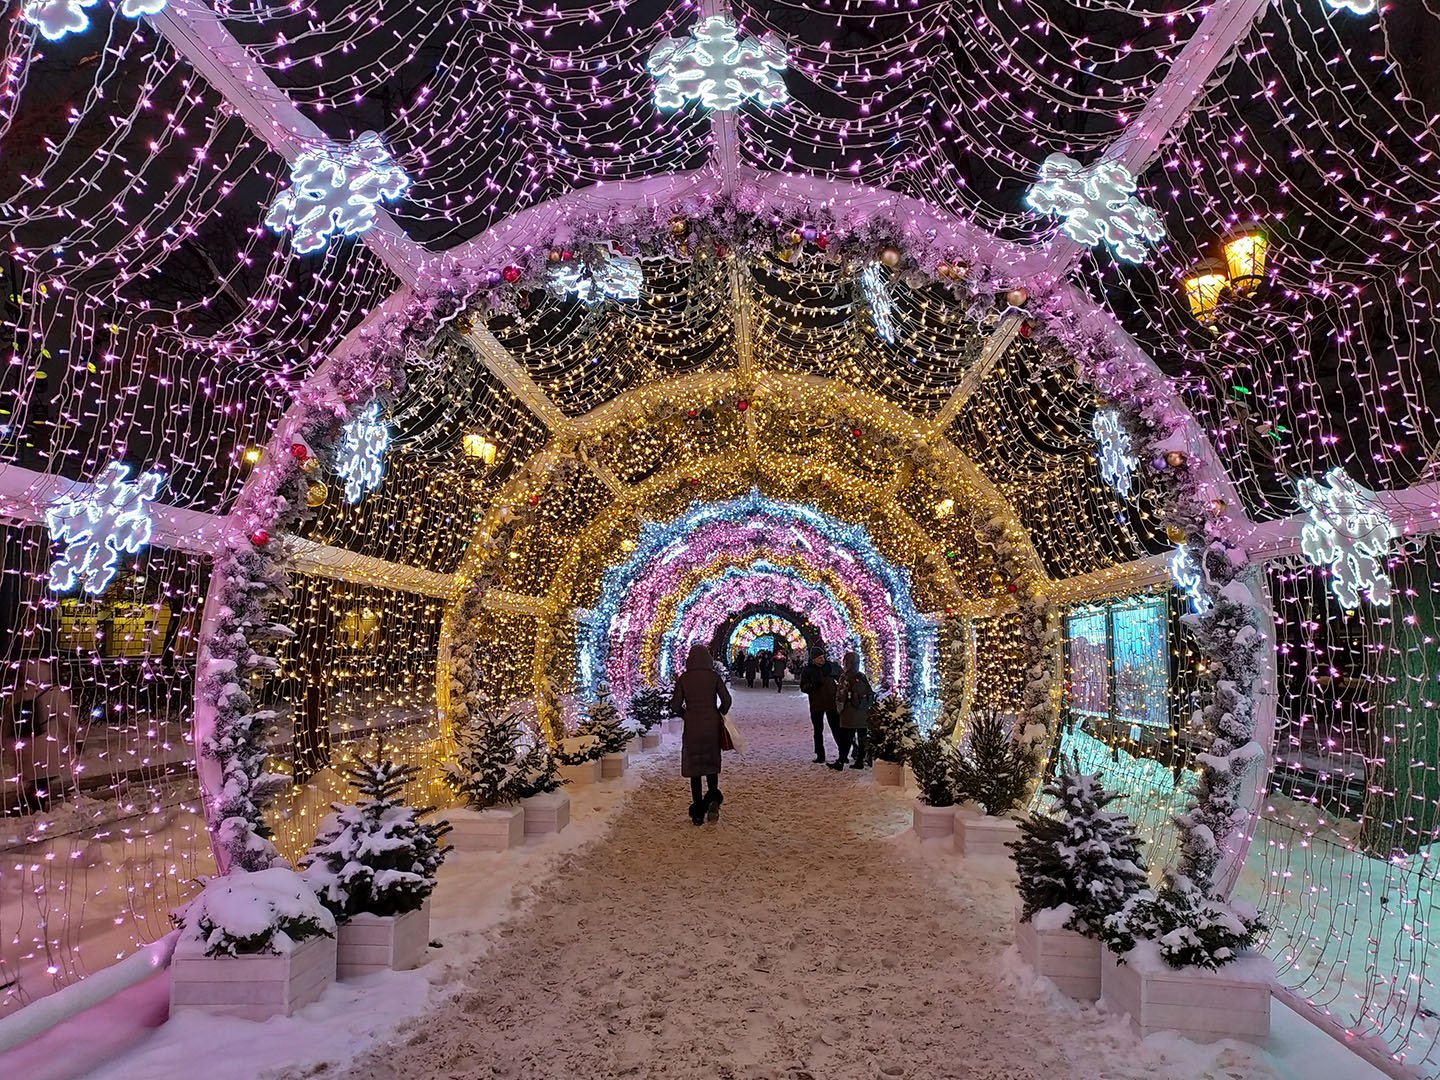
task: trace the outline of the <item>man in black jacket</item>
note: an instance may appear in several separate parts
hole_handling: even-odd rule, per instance
[[[837,747],[840,743],[836,690],[836,678],[839,674],[838,665],[828,661],[824,648],[818,648],[811,654],[810,661],[802,671],[799,684],[800,690],[808,696],[814,737],[815,762],[825,763],[824,728],[827,720]]]

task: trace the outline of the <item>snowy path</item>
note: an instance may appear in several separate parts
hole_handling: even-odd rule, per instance
[[[1005,884],[970,879],[964,863],[936,842],[924,848],[907,831],[909,804],[897,792],[874,788],[869,772],[836,773],[813,763],[803,698],[791,686],[784,695],[739,689],[735,714],[751,743],[747,761],[727,754],[722,822],[697,828],[686,819],[688,790],[679,777],[675,743],[643,764],[644,776],[602,841],[562,857],[526,912],[496,931],[497,943],[472,969],[464,989],[389,1045],[381,1045],[341,1075],[368,1080],[428,1080],[441,1077],[572,1078],[755,1078],[831,1080],[884,1077],[932,1080],[1119,1080],[1130,1077],[1268,1078],[1275,1075],[1263,1056],[1233,1049],[1143,1046],[1115,1019],[1052,1003],[1043,990],[1016,985],[1000,957],[1009,943],[1012,896]]]

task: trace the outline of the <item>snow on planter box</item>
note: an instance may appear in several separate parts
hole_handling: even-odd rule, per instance
[[[464,809],[447,810],[445,816],[451,826],[449,840],[458,852],[504,851],[523,844],[525,832],[525,812],[520,806],[508,805],[479,811]]]
[[[410,970],[421,965],[425,961],[430,933],[430,907],[428,899],[419,909],[400,915],[383,916],[366,913],[356,914],[338,927],[336,946],[336,969],[340,979],[357,977],[385,970]]]
[[[601,759],[601,779],[616,779],[624,776],[628,765],[628,754],[622,752],[613,754],[604,754]]]
[[[1018,822],[1013,818],[961,812],[956,813],[954,848],[956,852],[972,858],[983,858],[1010,859],[1012,851],[1005,845],[1019,838]]]
[[[904,781],[904,766],[900,763],[876,758],[873,764],[873,776],[875,784],[883,786],[902,786]]]
[[[183,913],[185,925],[170,966],[170,1014],[188,1010],[260,1020],[279,1015],[286,1016],[317,1000],[336,977],[335,921],[295,871],[275,868],[249,873],[239,872],[213,879]]]
[[[912,820],[913,828],[922,840],[952,836],[955,825],[956,811],[955,806],[936,807],[925,804],[917,799],[913,802]]]
[[[1037,911],[1032,921],[1023,921],[1018,910],[1016,916],[1016,942],[1022,959],[1036,974],[1050,979],[1063,993],[1077,1001],[1092,1002],[1101,997],[1101,942],[1065,927],[1075,910],[1069,905]]]
[[[1198,967],[1172,968],[1165,964],[1154,942],[1143,941],[1124,956],[1125,964],[1107,949],[1101,952],[1101,1002],[1110,1013],[1126,1013],[1142,1037],[1161,1031],[1171,1031],[1197,1042],[1237,1039],[1263,1045],[1269,1037],[1271,988],[1275,980],[1274,962],[1260,954],[1248,953],[1214,971]]]
[[[552,792],[539,794],[520,800],[524,813],[524,832],[526,836],[546,835],[563,831],[570,824],[571,804],[569,796],[559,790]]]

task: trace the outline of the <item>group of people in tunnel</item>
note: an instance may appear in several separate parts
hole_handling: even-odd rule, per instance
[[[753,688],[758,675],[763,689],[768,689],[773,680],[777,692],[782,692],[787,668],[790,658],[783,648],[763,649],[752,652],[745,649],[737,650],[731,662],[730,671],[734,678],[745,677],[747,687]]]
[[[717,821],[724,797],[718,786],[723,750],[730,749],[725,718],[734,702],[725,678],[704,644],[695,643],[688,653],[685,670],[677,679],[670,705],[673,714],[683,717],[681,776],[689,780],[692,798],[688,815],[695,826]],[[808,661],[800,670],[799,688],[808,698],[816,761],[838,772],[847,766],[860,770],[868,766],[867,739],[869,715],[877,696],[860,666],[858,653],[845,652],[842,666],[832,663],[823,647],[812,648]],[[828,762],[824,735],[828,724],[838,752],[835,760]],[[747,684],[753,688],[753,675],[748,666],[753,659],[759,671],[757,654],[745,655]],[[772,669],[766,678],[778,678],[771,655]]]

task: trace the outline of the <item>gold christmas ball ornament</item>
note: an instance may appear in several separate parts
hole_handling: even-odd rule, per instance
[[[1187,460],[1185,453],[1177,450],[1167,451],[1164,457],[1166,464],[1171,468],[1178,468],[1184,465]]]
[[[329,492],[328,486],[321,482],[317,482],[309,485],[307,492],[307,505],[312,508],[319,507],[327,500]]]
[[[881,263],[890,268],[897,266],[901,259],[901,255],[898,249],[891,246],[887,246],[880,251],[879,258]]]
[[[682,217],[671,218],[670,225],[671,234],[678,237],[685,235],[688,230],[688,221]]]
[[[548,261],[552,263],[557,263],[561,261],[561,251],[553,249],[548,254]]]
[[[320,463],[317,457],[311,456],[301,463],[301,470],[307,474],[314,474],[320,469]]]
[[[1173,543],[1179,544],[1185,540],[1185,532],[1179,525],[1167,525],[1166,530],[1167,538]]]
[[[1012,307],[1018,308],[1022,307],[1028,302],[1029,296],[1028,290],[1023,287],[1015,287],[1006,292],[1005,297],[1007,304]]]

